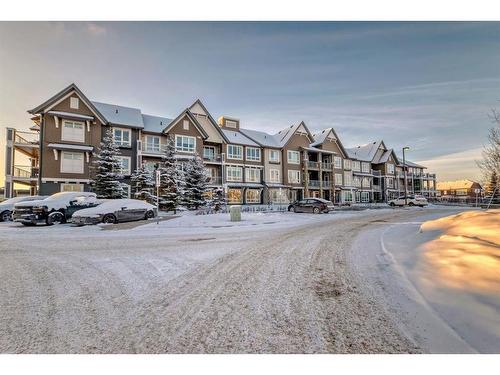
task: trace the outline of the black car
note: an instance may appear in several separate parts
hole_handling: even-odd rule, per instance
[[[296,213],[303,213],[301,212],[310,213],[316,213],[314,214],[323,213],[327,213],[334,210],[334,206],[332,202],[324,199],[318,198],[307,198],[302,200],[294,202],[288,206],[288,211],[292,211]]]

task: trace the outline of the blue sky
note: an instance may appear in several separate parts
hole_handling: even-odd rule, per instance
[[[220,23],[131,22],[15,23],[1,22],[0,27],[0,145],[4,142],[6,125],[26,129],[30,124],[26,110],[40,103],[70,83],[75,82],[91,99],[141,108],[145,113],[174,116],[199,97],[216,118],[224,114],[240,118],[243,126],[273,132],[303,119],[314,131],[333,126],[347,147],[380,139],[396,149],[409,144],[411,161],[424,161],[442,179],[479,177],[473,161],[478,158],[489,127],[488,110],[500,106],[500,23],[356,23],[352,22]],[[0,156],[0,169],[4,165],[3,150]]]

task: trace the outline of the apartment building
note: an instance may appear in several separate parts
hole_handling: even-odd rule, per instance
[[[14,183],[29,187],[32,193],[51,194],[60,191],[89,191],[93,172],[91,165],[106,129],[111,128],[114,141],[120,150],[121,180],[124,192],[130,196],[130,174],[141,165],[153,170],[160,160],[169,137],[175,142],[177,160],[182,168],[184,162],[198,154],[202,157],[210,177],[210,186],[223,188],[230,204],[282,204],[307,197],[321,197],[340,204],[359,202],[378,202],[388,200],[404,191],[400,176],[403,166],[393,150],[380,141],[353,148],[345,148],[334,129],[328,128],[313,134],[304,122],[291,125],[274,134],[241,127],[239,118],[222,116],[216,121],[201,101],[197,100],[174,117],[145,114],[139,109],[89,100],[74,83],[30,111],[33,124],[28,132],[20,132],[13,128],[7,129],[6,164],[6,197],[12,196]],[[423,173],[424,167],[407,161],[408,191],[430,196],[435,194],[435,176]]]
[[[471,180],[465,179],[466,180],[447,181],[439,182],[437,185],[437,193],[441,200],[461,200],[474,199],[483,195],[483,189],[480,183]]]

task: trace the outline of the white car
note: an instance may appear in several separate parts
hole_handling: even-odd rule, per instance
[[[157,215],[157,210],[155,206],[143,201],[132,199],[111,199],[102,202],[99,206],[80,210],[74,213],[72,217],[72,223],[79,226],[84,225],[88,225],[102,223],[115,223],[129,221],[145,220],[153,218]]]
[[[407,198],[407,202],[408,206],[420,206],[422,207],[427,205],[428,203],[427,199],[421,195],[408,195]],[[405,197],[404,195],[389,201],[388,204],[393,207],[396,206],[404,206],[405,204]]]
[[[21,202],[25,202],[29,201],[40,200],[47,198],[47,196],[23,196],[21,197],[17,197],[8,199],[0,203],[0,222],[4,221],[8,221],[12,220],[12,213],[14,209],[14,205]]]

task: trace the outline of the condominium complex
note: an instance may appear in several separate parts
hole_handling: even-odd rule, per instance
[[[199,99],[175,116],[163,117],[144,114],[140,109],[91,101],[74,83],[38,106],[28,111],[33,122],[29,132],[22,132],[12,128],[7,128],[5,197],[14,195],[14,184],[28,185],[32,192],[46,195],[61,191],[90,191],[93,171],[91,165],[106,129],[111,127],[114,140],[120,151],[122,184],[126,194],[131,195],[130,176],[141,164],[152,170],[160,161],[168,136],[175,140],[176,156],[180,164],[199,154],[203,159],[210,177],[210,186],[223,188],[230,204],[281,204],[307,197],[321,197],[339,204],[358,202],[384,202],[405,192],[404,165],[396,153],[381,141],[346,149],[332,127],[313,134],[304,122],[291,125],[273,134],[241,127],[239,119],[223,115],[216,121]],[[436,176],[425,172],[425,166],[406,161],[407,191],[429,197],[436,196]]]

